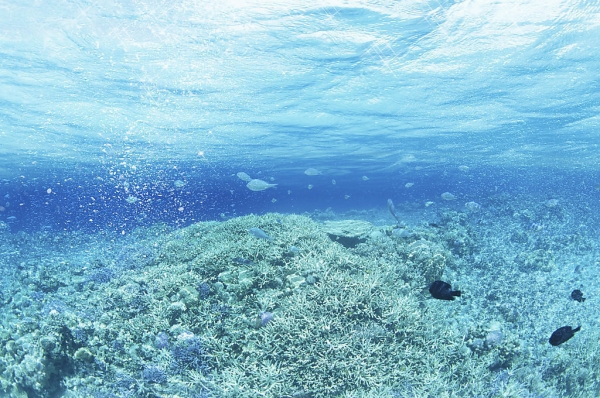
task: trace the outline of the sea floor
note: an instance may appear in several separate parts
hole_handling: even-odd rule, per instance
[[[385,207],[341,213],[328,210],[299,215],[285,214],[250,215],[217,222],[205,222],[178,229],[162,224],[139,228],[127,234],[66,232],[12,233],[5,227],[0,238],[0,319],[0,390],[5,397],[354,397],[588,397],[600,395],[599,320],[596,308],[600,296],[598,220],[587,206],[530,198],[516,200],[500,195],[479,208],[468,209],[457,203],[397,204],[398,224]],[[439,278],[463,293],[453,301],[432,299],[427,286]],[[563,326],[582,327],[570,340],[552,347],[548,340],[553,331]],[[573,290],[580,289],[586,301],[576,301],[570,296]],[[267,237],[250,231],[258,227]]]

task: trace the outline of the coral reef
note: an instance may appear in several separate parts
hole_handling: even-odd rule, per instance
[[[439,222],[412,225],[401,235],[394,226],[343,220],[325,226],[305,216],[276,214],[242,216],[223,222],[202,222],[174,231],[159,226],[135,233],[148,249],[136,248],[130,241],[110,255],[102,256],[112,237],[78,255],[81,262],[74,264],[55,252],[55,261],[26,259],[13,276],[22,289],[6,290],[4,320],[0,326],[0,391],[10,397],[190,397],[199,396],[273,397],[398,396],[524,396],[526,391],[549,397],[556,391],[572,391],[578,381],[586,393],[593,395],[596,360],[593,355],[577,357],[578,371],[566,366],[570,358],[538,344],[547,340],[547,330],[533,322],[538,312],[559,314],[575,302],[567,297],[572,288],[565,289],[565,304],[537,277],[556,273],[563,249],[591,244],[578,234],[555,250],[537,247],[541,240],[528,231],[515,235],[521,219],[511,218],[502,235],[470,222],[467,214],[450,211],[439,215]],[[464,296],[450,303],[430,299],[426,286],[441,278],[460,284]],[[577,344],[593,344],[579,336],[558,349],[565,352]],[[272,240],[258,239],[247,231],[254,227],[268,232]],[[544,370],[535,374],[518,372],[527,361]],[[518,248],[503,246],[492,246],[500,240]],[[136,260],[136,252],[148,257]],[[344,242],[342,236],[358,239]]]
[[[332,240],[338,242],[348,248],[352,248],[361,243],[365,242],[373,228],[372,224],[368,222],[360,220],[340,220],[336,221],[324,221],[324,230]]]

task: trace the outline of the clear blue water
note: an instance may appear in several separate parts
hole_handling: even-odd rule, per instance
[[[331,259],[331,273],[317,274],[322,263],[293,263],[308,252],[290,231],[305,225],[289,214],[308,214],[322,229],[324,220],[361,219],[371,221],[388,246],[370,235],[364,247],[344,249],[341,257],[373,260],[373,273],[386,273],[403,252],[410,258],[444,255],[448,262],[439,277],[464,290],[463,297],[447,306],[432,301],[422,280],[412,275],[380,283],[393,300],[413,299],[425,331],[414,339],[428,358],[401,377],[395,374],[384,383],[342,383],[335,392],[316,382],[310,388],[288,374],[265,382],[272,396],[438,396],[591,397],[600,394],[597,353],[600,325],[593,308],[599,295],[600,165],[600,3],[549,0],[487,2],[481,0],[319,1],[317,6],[305,1],[59,1],[0,2],[0,316],[0,393],[16,397],[235,396],[229,374],[229,350],[193,377],[167,371],[176,352],[153,346],[154,335],[172,341],[195,332],[211,356],[231,336],[247,337],[250,347],[279,326],[284,314],[303,300],[286,302],[281,294],[314,294],[332,274],[332,284],[362,276]],[[229,273],[249,265],[261,267],[266,283],[236,301]],[[349,339],[361,333],[389,339],[389,346],[403,343],[389,322],[348,320]],[[186,317],[165,319],[164,314],[195,285],[202,298]],[[573,339],[556,349],[547,344],[550,332],[566,324],[583,328]],[[235,386],[251,397],[264,392],[248,370]],[[274,319],[271,330],[240,323],[239,319],[255,319],[266,311]],[[239,172],[278,186],[261,191],[249,190]],[[246,241],[248,228],[261,226],[275,241]],[[396,222],[386,208],[388,198],[395,203],[405,235],[393,235]],[[289,288],[288,276],[313,278],[303,289]],[[273,365],[251,356],[244,358],[263,374]],[[448,343],[446,358],[435,357],[437,337]],[[49,359],[47,337],[63,351],[60,358]],[[569,292],[581,288],[589,302],[575,303]],[[321,257],[339,249],[327,241],[318,247]],[[143,322],[150,315],[160,317],[155,330]],[[170,280],[172,268],[186,277],[185,283]],[[125,333],[134,316],[145,326]],[[435,374],[447,377],[428,384],[422,381]],[[222,242],[228,250],[207,257]],[[479,213],[465,206],[470,201],[481,205]],[[99,375],[105,375],[106,384],[92,382]],[[386,362],[373,357],[374,370]],[[282,264],[298,266],[291,275]],[[430,372],[428,364],[444,363]]]
[[[404,200],[403,184],[414,181],[413,198],[435,201],[441,192],[454,189],[462,193],[460,201],[473,200],[503,184],[502,190],[528,190],[532,181],[543,180],[545,188],[562,194],[593,193],[599,161],[597,132],[600,97],[597,74],[600,58],[595,50],[599,29],[599,4],[568,2],[492,3],[443,1],[327,3],[316,7],[299,2],[88,2],[5,3],[0,14],[0,158],[1,196],[7,195],[0,218],[10,218],[12,228],[129,228],[152,219],[185,225],[197,220],[256,212],[371,207],[383,202],[381,196]],[[278,190],[252,193],[234,175],[239,171],[274,180]],[[310,166],[324,173],[312,179],[302,174]],[[124,184],[141,200],[130,206]],[[463,164],[471,168],[467,179],[457,168]],[[187,182],[184,189],[173,190],[176,179]]]

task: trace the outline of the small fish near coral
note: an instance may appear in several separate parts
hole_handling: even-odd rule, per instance
[[[387,203],[388,209],[392,216],[397,220],[398,224],[400,224],[400,220],[396,213],[396,210],[392,200],[388,198]]]
[[[557,346],[567,341],[573,337],[575,333],[580,330],[581,326],[574,329],[570,326],[564,326],[554,331],[549,339],[549,343],[553,346]]]
[[[455,290],[457,291],[452,290],[451,285],[445,282],[437,280],[430,285],[429,291],[434,298],[442,300],[454,300],[455,297],[461,297],[461,291]]]
[[[262,229],[255,227],[251,228],[249,228],[248,231],[250,234],[258,238],[263,239],[269,240],[273,240],[273,238],[272,238],[265,233]]]
[[[572,291],[571,296],[572,299],[581,303],[583,303],[584,302],[586,298],[583,297],[583,293],[578,289],[576,289]]]

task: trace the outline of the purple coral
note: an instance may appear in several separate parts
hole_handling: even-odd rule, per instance
[[[158,349],[168,348],[169,346],[169,339],[168,335],[164,332],[159,332],[156,336],[154,342],[155,347]]]
[[[153,384],[163,384],[167,382],[167,375],[165,371],[161,368],[157,366],[151,365],[145,367],[142,372],[142,377],[145,382]]]
[[[198,285],[197,286],[196,288],[200,295],[201,300],[202,299],[206,299],[209,296],[211,291],[209,283],[203,282]]]
[[[260,325],[259,324],[260,327],[265,326],[270,322],[272,321],[274,317],[272,313],[270,312],[265,312],[267,311],[263,312],[262,312],[259,317]]]
[[[209,367],[208,362],[208,354],[201,341],[195,337],[194,337],[178,341],[172,348],[171,353],[173,359],[171,363],[171,370],[177,374],[181,374],[188,370],[192,370],[203,373],[207,372]]]

